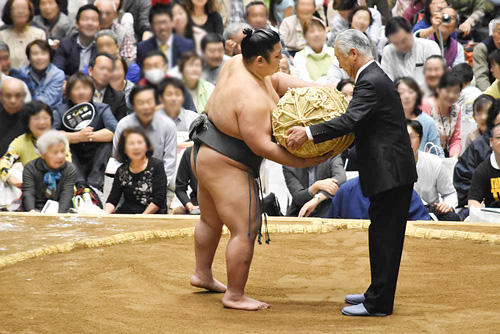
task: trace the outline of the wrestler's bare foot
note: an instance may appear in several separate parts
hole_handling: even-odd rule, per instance
[[[217,280],[212,277],[206,279],[195,273],[191,276],[190,283],[193,286],[200,288],[206,289],[213,292],[224,293],[226,290],[226,286]]]
[[[264,302],[258,301],[244,295],[238,299],[231,298],[226,292],[222,300],[224,307],[234,309],[250,311],[256,311],[270,308],[270,305]]]

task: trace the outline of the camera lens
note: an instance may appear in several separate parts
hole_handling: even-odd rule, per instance
[[[450,15],[445,13],[444,15],[443,13],[442,19],[443,23],[447,23],[451,22],[451,17]]]

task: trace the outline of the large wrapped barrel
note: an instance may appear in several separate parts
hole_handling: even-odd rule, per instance
[[[280,145],[286,148],[289,152],[298,157],[307,158],[320,156],[329,152],[333,151],[335,155],[340,153],[349,147],[352,143],[354,139],[354,135],[350,134],[331,140],[316,144],[309,140],[299,150],[293,150],[288,148],[286,143],[288,138],[287,131],[294,126],[309,126],[324,122],[340,116],[347,110],[348,102],[342,94],[334,88],[326,87],[308,87],[304,88],[290,88],[280,100],[272,115],[273,134]]]

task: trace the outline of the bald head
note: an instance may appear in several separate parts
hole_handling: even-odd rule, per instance
[[[24,99],[26,94],[23,82],[18,79],[14,78],[7,78],[2,84],[0,91],[0,100],[5,111],[10,114],[14,114],[18,112],[22,107]]]

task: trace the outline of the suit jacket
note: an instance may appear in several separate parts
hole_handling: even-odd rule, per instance
[[[129,111],[126,104],[125,97],[124,93],[113,89],[109,84],[103,97],[102,103],[108,104],[110,106],[111,110],[117,121],[120,121],[121,119],[129,114]]]
[[[309,192],[309,177],[307,168],[296,168],[283,166],[283,172],[288,189],[292,197],[292,202],[289,204],[286,215],[289,216],[298,216],[300,210],[304,204],[314,197]],[[333,177],[339,181],[338,186],[346,182],[346,174],[344,169],[342,160],[340,155],[338,155],[316,166],[315,175],[315,181]],[[320,192],[324,194],[329,198],[319,204],[310,216],[321,217],[326,217],[333,196],[323,191]]]
[[[77,42],[78,33],[73,35],[62,39],[53,59],[53,64],[57,66],[60,69],[64,71],[67,77],[79,72],[80,60],[80,54],[81,48]],[[97,52],[95,42],[91,49],[91,60],[93,56],[94,57]]]
[[[358,160],[359,164],[360,182],[364,196],[370,197],[388,190],[413,183],[417,180],[416,165],[411,147],[402,104],[394,83],[374,61],[359,74],[353,94],[353,98],[346,111],[342,116],[323,123],[311,126],[310,128],[315,144],[354,132]]]
[[[194,42],[192,40],[181,37],[174,33],[173,32],[172,53],[172,59],[168,59],[169,67],[172,68],[176,66],[178,58],[184,53],[195,50]],[[156,37],[154,36],[149,39],[139,43],[137,49],[137,59],[138,63],[142,66],[142,62],[147,53],[153,50],[159,50]]]

